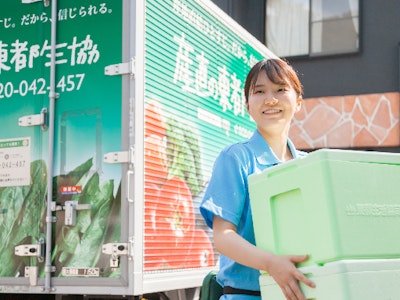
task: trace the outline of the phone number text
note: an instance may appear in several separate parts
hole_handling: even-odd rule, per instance
[[[0,99],[7,99],[11,98],[16,95],[23,97],[30,95],[45,95],[50,91],[50,87],[47,82],[45,78],[36,78],[29,82],[27,80],[23,80],[18,83],[8,82],[4,83],[0,82]],[[68,92],[80,90],[84,80],[86,74],[75,74],[69,75],[62,76],[59,80],[56,85],[57,92]]]
[[[10,161],[0,162],[0,168],[3,169],[20,168],[21,168],[25,167],[26,163],[23,159],[22,161],[18,161],[12,162]]]

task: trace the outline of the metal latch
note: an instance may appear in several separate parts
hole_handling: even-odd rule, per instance
[[[117,268],[119,264],[119,257],[123,255],[128,255],[129,253],[129,244],[127,243],[107,243],[109,244],[104,244],[102,248],[102,253],[112,256],[110,258],[110,267],[115,268]]]
[[[72,226],[76,225],[76,215],[78,210],[89,210],[93,207],[92,206],[91,204],[78,204],[78,201],[65,201],[65,207],[64,205],[65,215],[65,225],[69,226],[73,225]]]
[[[24,116],[19,118],[18,123],[20,124],[18,125],[24,127],[31,126],[41,126],[43,131],[47,129],[47,109],[45,108],[43,108],[40,113],[41,114],[30,115]]]
[[[27,278],[29,278],[30,284],[32,286],[37,286],[38,276],[38,266],[26,266],[24,276]]]
[[[29,4],[42,1],[44,2],[44,6],[46,7],[49,6],[49,0],[22,0],[22,3],[25,4]]]
[[[103,158],[103,161],[107,163],[133,163],[133,149],[132,147],[129,151],[113,152],[106,153]]]
[[[130,62],[128,62],[110,65],[105,67],[104,71],[105,75],[111,76],[122,75],[129,75],[134,76],[135,74],[135,60],[133,59],[132,58]]]
[[[33,256],[37,257],[39,262],[43,262],[44,260],[44,251],[45,253],[44,244],[44,239],[40,238],[38,242],[38,244],[26,244],[15,246],[14,251],[15,255],[20,256]]]

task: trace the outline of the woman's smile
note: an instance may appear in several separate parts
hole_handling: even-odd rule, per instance
[[[263,114],[268,114],[268,115],[280,113],[282,111],[278,109],[269,109],[264,111],[263,110]]]

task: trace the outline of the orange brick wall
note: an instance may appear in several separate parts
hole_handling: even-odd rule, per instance
[[[318,98],[308,98],[304,99],[301,111],[296,114],[291,128],[290,135],[292,140],[299,149],[337,148],[380,147],[395,147],[400,145],[399,114],[399,108],[400,94],[396,92],[391,93],[343,96],[328,97]]]

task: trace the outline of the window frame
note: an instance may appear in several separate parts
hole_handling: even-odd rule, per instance
[[[357,0],[358,4],[358,48],[353,51],[342,52],[332,53],[311,53],[312,35],[312,21],[311,23],[312,15],[312,0],[308,0],[310,8],[308,19],[308,53],[299,55],[289,55],[285,56],[278,53],[275,53],[279,56],[283,58],[287,58],[293,61],[299,60],[310,59],[317,59],[337,57],[350,56],[359,55],[363,50],[363,38],[362,40],[363,32],[363,17],[362,19],[363,13],[363,6],[361,0]],[[268,42],[267,31],[267,10],[265,13],[264,29],[265,35],[265,44],[268,48],[267,40]],[[265,1],[266,4],[268,0]],[[267,4],[264,5],[267,7]]]

